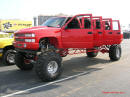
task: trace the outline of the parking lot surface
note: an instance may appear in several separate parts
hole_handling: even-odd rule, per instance
[[[123,43],[121,44],[122,48],[122,56],[120,60],[115,62],[110,61],[108,54],[103,54],[99,53],[99,55],[95,58],[88,58],[87,59],[86,54],[70,55],[64,58],[63,59],[63,73],[61,77],[57,80],[53,82],[42,82],[36,75],[34,70],[30,71],[20,71],[15,65],[11,66],[4,66],[1,62],[0,67],[0,96],[3,97],[11,97],[9,96],[16,97],[130,97],[130,40],[123,40]]]

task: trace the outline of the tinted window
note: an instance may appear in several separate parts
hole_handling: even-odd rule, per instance
[[[90,29],[91,27],[91,23],[89,19],[88,18],[84,18],[84,28],[86,29]]]
[[[80,25],[77,19],[78,18],[74,18],[67,26],[68,29],[80,29]]]
[[[101,27],[101,25],[100,20],[96,20],[96,29],[100,29]]]

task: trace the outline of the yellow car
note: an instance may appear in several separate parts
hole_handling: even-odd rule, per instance
[[[16,54],[15,49],[13,45],[14,38],[12,37],[10,37],[10,35],[8,33],[0,32],[0,57],[2,57],[3,61],[4,64],[7,65],[11,65],[15,64],[15,58],[14,60],[15,56],[15,52]]]

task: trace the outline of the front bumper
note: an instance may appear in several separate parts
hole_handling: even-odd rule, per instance
[[[32,54],[36,54],[38,52],[35,50],[30,50],[18,48],[15,48],[16,51],[19,52]]]
[[[39,43],[29,43],[25,42],[25,43],[18,42],[14,42],[13,44],[15,48],[23,49],[30,50],[38,50],[39,48]]]

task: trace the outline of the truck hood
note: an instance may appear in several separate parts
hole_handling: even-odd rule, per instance
[[[43,37],[53,37],[60,36],[61,32],[60,34],[61,30],[61,28],[51,27],[43,26],[39,26],[37,27],[33,27],[20,30],[14,34],[20,33],[24,34],[25,33],[34,33],[36,37],[40,37],[38,38]]]
[[[43,26],[39,26],[35,27],[32,27],[19,30],[18,33],[21,33],[26,32],[24,33],[31,32],[29,33],[36,32],[44,32],[48,31],[46,32],[54,31],[58,31],[62,28],[51,27]],[[17,33],[17,32],[16,31],[16,33]]]

